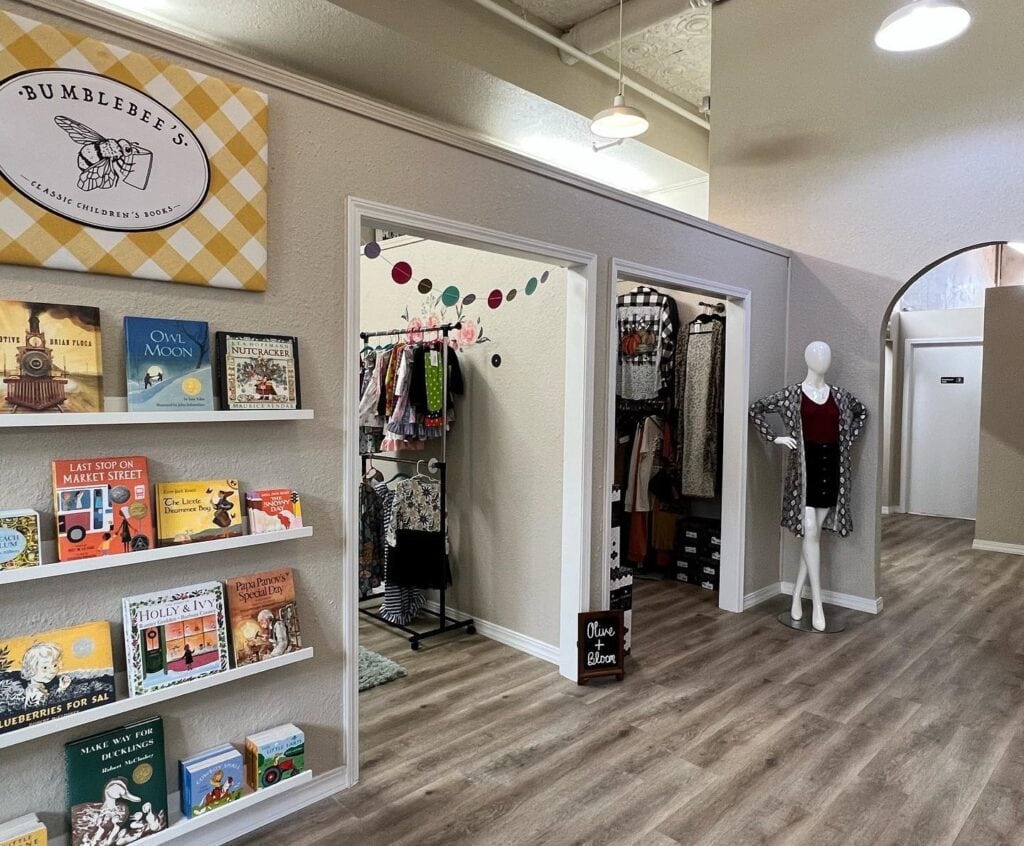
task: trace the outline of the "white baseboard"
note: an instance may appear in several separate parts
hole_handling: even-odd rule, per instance
[[[783,592],[782,587],[780,582],[775,582],[755,591],[745,595],[742,609],[747,610],[772,598],[779,595]]]
[[[880,613],[883,607],[883,601],[881,597],[870,599],[849,594],[826,590],[822,590],[822,602],[842,607],[874,614]],[[793,595],[795,586],[794,582],[782,581],[781,586],[781,592],[788,595]],[[804,599],[810,597],[809,588],[805,587],[803,594]]]
[[[972,544],[973,550],[984,551],[997,552],[1015,555],[1024,555],[1024,545],[975,539]]]
[[[904,508],[899,505],[883,505],[881,508],[881,513],[883,516],[907,513]]]
[[[351,786],[346,767],[342,766],[315,777],[307,784],[288,791],[277,797],[263,801],[242,812],[227,815],[221,820],[214,821],[211,813],[208,825],[198,829],[185,826],[178,837],[173,835],[174,825],[166,831],[150,836],[162,843],[181,843],[185,846],[221,846],[281,820],[286,816],[338,793]],[[48,840],[51,846],[65,846],[69,842],[66,834]]]
[[[557,645],[550,644],[512,630],[498,624],[490,622],[452,607],[448,605],[447,612],[456,617],[472,617],[477,633],[488,638],[555,665],[560,666],[560,651]],[[439,606],[436,602],[429,600],[425,603],[427,608],[435,612],[439,612]]]

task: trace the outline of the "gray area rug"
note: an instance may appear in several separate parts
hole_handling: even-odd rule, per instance
[[[398,678],[406,676],[406,670],[396,662],[380,654],[359,646],[359,690],[364,691],[392,681]]]

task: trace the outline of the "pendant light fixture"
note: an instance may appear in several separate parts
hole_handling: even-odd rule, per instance
[[[649,129],[649,122],[641,110],[625,104],[622,62],[623,0],[619,0],[618,78],[618,90],[611,107],[600,112],[595,116],[591,124],[591,129],[594,134],[600,137],[618,140],[640,136]]]
[[[971,24],[971,15],[959,0],[915,0],[894,12],[885,19],[875,36],[875,43],[881,49],[892,52],[908,52],[930,48],[949,42],[962,34]]]

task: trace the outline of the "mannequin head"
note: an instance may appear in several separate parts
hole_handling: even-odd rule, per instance
[[[805,348],[805,361],[810,371],[818,374],[823,375],[828,371],[831,361],[831,350],[828,344],[822,341],[813,341]]]

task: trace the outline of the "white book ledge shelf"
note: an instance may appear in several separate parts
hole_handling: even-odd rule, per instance
[[[147,708],[155,704],[266,672],[274,672],[285,666],[313,658],[313,648],[304,648],[282,656],[209,675],[139,696],[120,699],[112,703],[50,720],[31,724],[24,728],[0,734],[0,749],[7,748],[48,735],[79,727],[115,716]],[[123,690],[126,685],[119,685],[119,690]]]
[[[238,411],[222,410],[191,412],[138,412],[116,411],[89,413],[0,413],[0,428],[25,428],[78,427],[102,425],[121,425],[272,421],[309,420],[314,418],[313,409],[298,410]]]
[[[8,584],[132,565],[139,565],[154,561],[186,557],[203,554],[311,537],[313,533],[312,527],[304,527],[297,529],[285,530],[218,540],[211,540],[147,550],[65,562],[52,563],[0,571],[0,585]],[[50,557],[53,558],[52,543],[43,543],[44,552],[50,547]]]
[[[189,819],[184,818],[179,811],[179,795],[176,791],[168,796],[168,805],[170,824],[166,829],[157,833],[148,835],[138,842],[144,842],[149,846],[175,842],[190,843],[192,837],[197,836],[198,831],[225,818],[245,810],[258,803],[275,798],[291,790],[313,782],[313,773],[309,770],[305,770],[298,774],[273,786],[247,793],[237,800],[209,813]],[[66,846],[66,838],[56,838],[50,841],[53,846]]]

